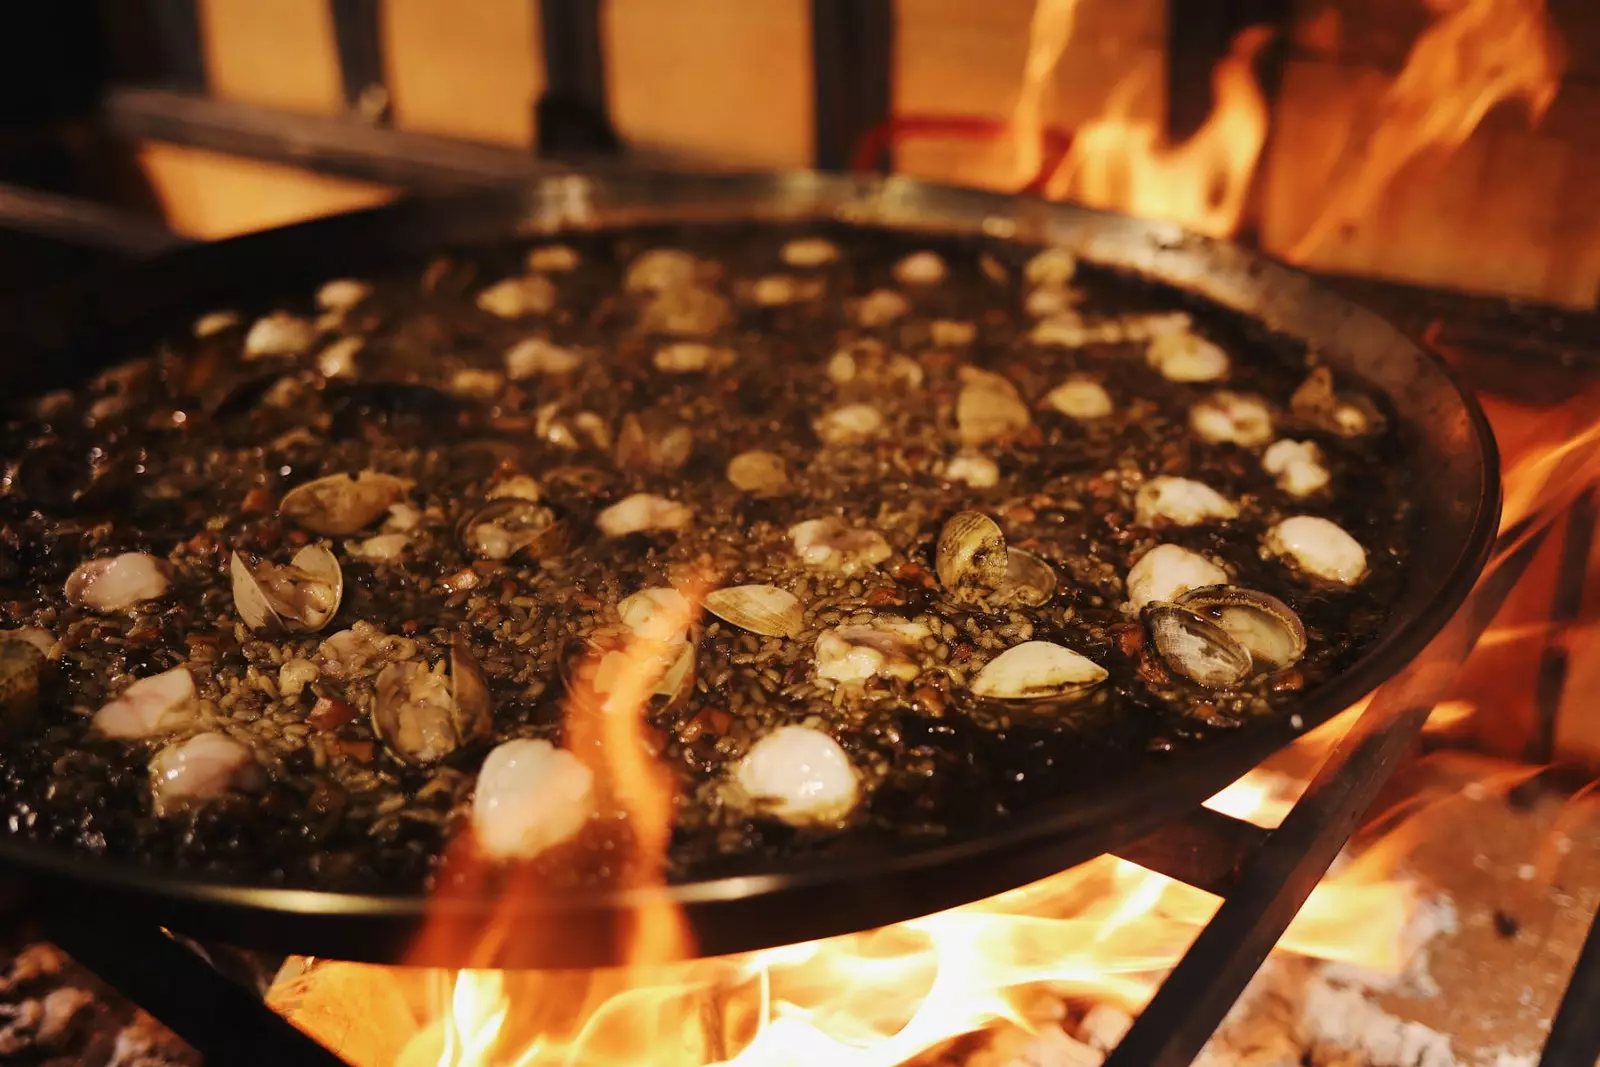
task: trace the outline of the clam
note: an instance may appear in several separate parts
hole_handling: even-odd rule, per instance
[[[1169,670],[1190,682],[1212,689],[1225,689],[1243,682],[1251,673],[1252,661],[1251,653],[1218,624],[1185,607],[1165,602],[1155,602],[1145,606],[1142,612],[1144,624],[1158,655]]]
[[[685,505],[655,494],[635,493],[602,510],[596,518],[596,525],[605,537],[620,537],[653,530],[677,530],[687,526],[693,518],[693,512]]]
[[[1076,271],[1077,261],[1073,253],[1066,248],[1053,247],[1042,250],[1034,255],[1024,267],[1024,277],[1032,285],[1057,287],[1064,286],[1072,280]]]
[[[174,813],[194,802],[212,799],[234,790],[252,790],[260,787],[264,779],[264,773],[249,747],[223,733],[212,731],[166,746],[151,759],[152,812],[159,817]]]
[[[366,299],[372,294],[373,288],[370,284],[356,279],[342,278],[328,281],[319,288],[315,297],[317,306],[325,310],[347,310]]]
[[[781,456],[771,452],[756,450],[741,453],[731,458],[726,469],[726,477],[733,486],[743,492],[758,496],[774,496],[787,492],[791,485],[786,462]]]
[[[803,629],[804,611],[799,599],[789,592],[770,585],[741,585],[713,591],[705,597],[704,606],[711,614],[744,630],[768,637],[792,637]]]
[[[572,525],[552,507],[515,496],[503,496],[465,513],[457,525],[457,538],[464,551],[477,559],[505,560],[520,554],[531,559],[561,554],[572,543]]]
[[[630,263],[624,278],[624,288],[631,292],[659,292],[686,287],[693,284],[700,271],[700,265],[694,256],[682,250],[667,248],[659,248],[644,251]]]
[[[1013,547],[1007,550],[1005,575],[995,593],[995,599],[1005,603],[1034,607],[1047,603],[1056,592],[1057,574],[1048,562],[1033,553]]]
[[[338,611],[343,593],[342,570],[336,557],[326,545],[319,543],[300,548],[287,566],[263,561],[250,566],[242,552],[234,551],[231,563],[232,587],[235,604],[241,618],[251,630],[262,633],[309,633],[322,630]]]
[[[953,591],[974,586],[992,590],[998,588],[1005,580],[1008,568],[1008,554],[1003,532],[994,520],[979,512],[963,510],[944,523],[936,549],[936,572],[942,584]]]
[[[1214,519],[1232,519],[1238,516],[1238,506],[1204,483],[1186,478],[1171,476],[1159,476],[1149,480],[1138,491],[1135,499],[1136,521],[1142,525],[1149,525],[1159,517],[1183,526],[1198,525]]]
[[[1150,340],[1146,355],[1147,363],[1168,380],[1185,383],[1218,381],[1226,378],[1230,370],[1230,360],[1226,352],[1214,343],[1188,331],[1159,332]]]
[[[824,518],[805,520],[789,528],[788,532],[796,554],[808,565],[850,574],[876,565],[888,559],[892,551],[885,538],[875,530],[856,528],[837,515]]]
[[[1249,448],[1264,445],[1273,438],[1272,415],[1266,403],[1260,396],[1224,390],[1219,390],[1193,404],[1190,414],[1190,427],[1198,437],[1212,443],[1230,443]]]
[[[166,561],[144,553],[125,553],[117,556],[87,560],[74,570],[65,584],[64,592],[69,601],[101,613],[124,611],[141,602],[159,598],[165,594],[169,585]]]
[[[489,500],[508,499],[518,499],[530,502],[540,501],[542,493],[538,482],[533,478],[525,474],[514,474],[497,484],[489,490],[487,496]]]
[[[91,719],[91,727],[103,736],[120,739],[142,739],[182,729],[193,721],[197,713],[197,694],[193,678],[186,666],[179,666],[159,674],[139,679],[131,683],[115,698],[100,708]]]
[[[733,365],[737,360],[737,353],[731,348],[692,341],[679,341],[663,345],[653,354],[652,363],[657,370],[672,374],[689,374],[723,370]]]
[[[381,517],[413,484],[409,480],[371,470],[363,470],[353,474],[334,474],[301,484],[285,494],[279,508],[280,515],[311,532],[331,536],[344,536],[356,533]]]
[[[1362,393],[1336,392],[1331,369],[1326,366],[1316,367],[1291,396],[1290,409],[1294,416],[1313,426],[1342,437],[1350,438],[1382,432],[1386,425],[1386,419],[1375,403]]]
[[[1215,624],[1247,651],[1257,668],[1272,670],[1290,666],[1303,656],[1307,647],[1307,635],[1302,621],[1290,607],[1276,598],[1261,592],[1236,586],[1208,586],[1188,591],[1178,598],[1176,604]]]
[[[1175,544],[1160,544],[1146,552],[1131,568],[1126,579],[1128,598],[1126,609],[1133,614],[1149,603],[1173,601],[1181,594],[1197,587],[1226,584],[1228,577],[1226,572],[1207,558]]]
[[[1013,385],[1002,376],[965,367],[963,373],[964,385],[957,398],[956,416],[960,438],[963,444],[970,446],[1015,436],[1031,426],[1030,412]]]
[[[387,664],[378,674],[371,720],[374,732],[396,758],[409,763],[430,763],[487,734],[492,726],[490,699],[486,679],[464,639],[455,638],[448,659],[431,665],[414,659]]]
[[[919,644],[932,633],[926,625],[901,619],[881,618],[868,623],[837,626],[821,633],[815,642],[814,657],[817,678],[847,685],[863,683],[875,676],[911,681],[919,675],[921,670],[918,660]]]
[[[195,320],[192,329],[195,337],[203,339],[220,333],[238,325],[241,319],[236,312],[225,310],[209,312],[201,315]]]
[[[37,710],[41,683],[48,660],[45,652],[26,637],[13,633],[0,634],[0,740],[16,737],[30,726]]]
[[[331,379],[354,379],[358,370],[356,357],[365,345],[365,341],[362,337],[349,336],[340,338],[327,346],[316,357],[317,370],[323,377]]]
[[[1108,672],[1088,658],[1066,647],[1045,641],[1027,641],[1005,651],[985,665],[974,678],[971,685],[972,695],[989,700],[1030,702],[1072,700],[1085,696],[1108,678]]]
[[[1080,375],[1073,375],[1045,395],[1045,403],[1058,412],[1072,419],[1085,421],[1103,418],[1111,414],[1114,409],[1113,401],[1109,393],[1098,380]]]

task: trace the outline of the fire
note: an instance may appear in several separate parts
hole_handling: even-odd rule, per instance
[[[1412,161],[1430,151],[1452,151],[1460,147],[1494,106],[1505,100],[1522,100],[1536,123],[1555,99],[1565,62],[1542,0],[1437,0],[1438,19],[1416,39],[1404,67],[1382,98],[1364,143],[1347,146],[1324,208],[1287,254],[1292,261],[1304,261],[1342,225],[1368,213],[1396,175]]]

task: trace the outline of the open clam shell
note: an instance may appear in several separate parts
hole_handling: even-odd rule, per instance
[[[492,726],[491,702],[486,678],[466,642],[458,637],[453,641],[448,658],[431,665],[416,659],[387,664],[378,675],[371,719],[374,732],[392,754],[403,762],[419,764],[439,761],[462,745],[486,736]]]
[[[1307,635],[1301,619],[1287,604],[1265,593],[1237,586],[1207,586],[1188,591],[1176,599],[1175,603],[1213,623],[1225,632],[1248,653],[1258,668],[1268,670],[1282,669],[1298,661],[1307,650]]]
[[[1009,604],[1031,607],[1042,606],[1053,597],[1057,584],[1057,576],[1053,567],[1038,555],[1021,549],[1009,548],[1006,555],[1006,574],[995,594],[996,599]]]
[[[304,483],[287,492],[280,503],[280,514],[306,530],[327,536],[344,536],[356,533],[376,521],[407,492],[412,483],[406,479],[370,470],[363,470],[353,474],[334,474]]]
[[[984,700],[1018,703],[1070,702],[1087,696],[1107,680],[1109,674],[1104,668],[1077,652],[1052,642],[1033,640],[1014,646],[989,661],[971,681],[972,694]]]
[[[300,548],[287,566],[261,561],[251,566],[242,552],[234,551],[231,563],[232,588],[236,608],[241,618],[250,629],[259,633],[310,633],[320,631],[336,615],[342,601],[343,585],[342,568],[331,550],[325,544],[319,543]]]
[[[457,537],[464,551],[475,558],[501,560],[520,555],[530,558],[558,555],[570,546],[573,533],[572,524],[553,506],[519,498],[504,497],[491,501],[464,514],[457,526]]]
[[[0,634],[0,741],[20,736],[34,723],[38,706],[41,685],[48,663],[46,653],[27,637],[15,632]]]
[[[799,633],[804,623],[804,609],[799,599],[789,592],[770,585],[743,585],[716,590],[705,596],[704,607],[714,616],[750,632],[769,637],[792,637]]]
[[[988,516],[976,511],[962,511],[951,517],[941,531],[936,550],[936,572],[942,584],[951,591],[975,587],[994,590],[1004,583],[1008,568],[1008,555],[1004,535],[997,523]]]
[[[1243,682],[1252,672],[1251,654],[1222,627],[1191,610],[1171,603],[1157,602],[1146,606],[1143,611],[1144,624],[1159,657],[1170,672],[1190,682],[1208,689],[1226,689]]]

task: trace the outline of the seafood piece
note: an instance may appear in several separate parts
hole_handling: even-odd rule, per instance
[[[825,239],[818,237],[792,239],[783,245],[780,254],[782,261],[790,266],[800,268],[814,268],[823,266],[836,260],[839,254],[837,247]]]
[[[814,728],[790,725],[778,728],[755,742],[734,770],[735,781],[759,811],[796,826],[838,823],[856,806],[860,792],[860,777],[849,757],[831,736]]]
[[[750,301],[761,307],[777,307],[808,300],[815,300],[824,294],[824,285],[820,278],[799,278],[784,274],[773,274],[758,278],[747,288]]]
[[[891,550],[886,540],[876,530],[852,528],[843,518],[831,517],[802,521],[791,527],[788,532],[797,555],[808,565],[850,574],[875,566],[889,558]]]
[[[947,268],[942,258],[934,252],[923,250],[909,254],[898,262],[893,269],[894,276],[901,284],[911,286],[936,284],[942,281],[948,273]]]
[[[216,335],[238,325],[241,319],[238,313],[226,310],[207,312],[198,317],[193,324],[192,331],[195,337],[202,339]]]
[[[1073,375],[1049,392],[1044,399],[1046,404],[1064,416],[1082,421],[1104,418],[1114,411],[1113,399],[1101,383],[1089,377]]]
[[[1007,571],[1007,548],[1004,534],[994,520],[977,511],[962,511],[951,517],[942,527],[936,550],[936,572],[942,585],[953,592],[976,587],[987,590],[997,589],[1005,579]]]
[[[346,541],[344,545],[346,553],[352,558],[375,563],[392,562],[402,559],[411,544],[411,538],[408,534],[400,532],[383,533],[358,541]]]
[[[1037,640],[1024,642],[1007,650],[988,662],[972,680],[971,691],[978,698],[1009,701],[1054,701],[1075,699],[1087,694],[1108,679],[1108,672],[1093,661],[1072,650],[1050,642]]]
[[[699,273],[699,263],[692,254],[676,249],[652,249],[639,254],[630,264],[624,278],[624,288],[631,292],[660,292],[687,287],[694,284]]]
[[[1025,313],[1034,318],[1039,319],[1066,315],[1073,312],[1076,307],[1082,303],[1084,296],[1078,290],[1068,287],[1041,286],[1032,290],[1025,296],[1023,306]]]
[[[618,602],[618,613],[621,620],[635,635],[646,640],[656,640],[677,643],[687,639],[687,628],[693,614],[692,608],[687,598],[674,587],[659,587],[641,590]]]
[[[732,320],[732,311],[728,301],[716,292],[702,288],[676,288],[660,292],[641,310],[639,321],[640,329],[647,333],[681,337],[696,337],[712,334]]]
[[[865,443],[880,435],[886,423],[881,413],[874,405],[860,403],[841,406],[826,412],[815,421],[814,426],[817,435],[825,444],[837,446]]]
[[[1364,394],[1335,392],[1332,370],[1325,365],[1312,370],[1305,381],[1295,390],[1290,399],[1290,410],[1295,417],[1319,429],[1347,438],[1382,433],[1388,422],[1374,402]]]
[[[538,482],[533,478],[525,474],[515,474],[492,487],[487,494],[489,500],[510,499],[517,499],[529,502],[538,502],[542,495]]]
[[[693,451],[694,440],[692,428],[660,410],[641,413],[630,413],[624,416],[617,437],[614,459],[620,468],[646,470],[667,473],[679,470],[687,463]]]
[[[1232,519],[1238,516],[1238,507],[1210,487],[1201,482],[1181,477],[1161,476],[1148,480],[1138,491],[1135,498],[1136,520],[1140,525],[1150,525],[1158,516],[1183,526],[1196,525],[1215,519]]]
[[[0,631],[0,641],[19,641],[27,643],[36,649],[47,659],[59,659],[57,648],[58,643],[54,634],[47,630],[36,627],[25,627],[11,630]]]
[[[977,327],[975,322],[946,319],[935,319],[929,325],[929,336],[932,343],[940,347],[964,347],[973,343],[977,335]]]
[[[656,369],[664,373],[683,374],[722,370],[733,365],[738,356],[732,348],[713,346],[702,342],[680,341],[663,345],[653,354],[652,361]]]
[[[597,810],[594,773],[573,754],[544,740],[522,738],[506,741],[491,750],[477,775],[470,820],[479,849],[496,860],[528,860],[576,836]]]
[[[291,701],[297,700],[306,687],[316,680],[319,674],[316,664],[307,659],[295,658],[284,662],[279,671],[278,678],[278,687],[280,696]]]
[[[146,553],[126,553],[116,556],[88,560],[78,566],[68,578],[64,591],[68,600],[98,613],[120,612],[131,608],[138,603],[163,597],[169,588],[166,562]]]
[[[325,310],[347,310],[367,299],[373,292],[372,286],[368,283],[353,279],[334,279],[325,283],[318,289],[315,299],[318,307]]]
[[[1270,411],[1265,401],[1258,396],[1220,390],[1194,404],[1190,413],[1190,427],[1201,439],[1213,443],[1230,443],[1245,447],[1254,447],[1267,443],[1273,437],[1273,425]]]
[[[1191,590],[1178,598],[1176,604],[1214,623],[1246,650],[1257,668],[1272,670],[1290,666],[1303,656],[1307,647],[1307,636],[1303,623],[1294,611],[1277,598],[1251,589],[1229,586],[1209,586]]]
[[[38,705],[41,682],[48,664],[47,651],[54,643],[53,636],[45,649],[25,631],[0,632],[0,741],[18,737],[34,723]]]
[[[658,495],[646,493],[635,493],[601,511],[596,519],[596,526],[606,537],[621,537],[634,533],[652,530],[675,530],[683,528],[693,519],[693,513],[687,506]]]
[[[544,315],[555,307],[557,295],[555,286],[546,276],[536,274],[505,278],[478,293],[475,302],[477,307],[500,318],[513,319],[529,315]]]
[[[1303,572],[1330,581],[1351,586],[1358,584],[1366,575],[1368,568],[1365,550],[1351,535],[1336,524],[1324,518],[1304,515],[1289,517],[1268,530],[1262,543],[1268,553],[1291,560]]]
[[[287,492],[280,503],[279,514],[308,531],[329,536],[345,536],[356,533],[378,519],[410,489],[413,483],[409,480],[371,470],[363,470],[353,474],[333,474],[304,483]]]
[[[714,590],[705,597],[704,606],[713,615],[745,630],[767,637],[794,637],[804,626],[804,609],[798,598],[783,589],[768,585],[741,585]]]
[[[791,488],[786,462],[782,457],[770,452],[757,450],[740,453],[731,459],[726,468],[726,478],[736,489],[758,496],[771,496],[783,494]]]
[[[647,685],[649,696],[665,698],[662,702],[652,702],[655,707],[673,707],[682,703],[693,690],[697,648],[685,639],[685,631],[679,631],[680,638],[666,642],[662,649],[630,648],[612,648],[587,643],[577,656],[568,659],[563,666],[563,676],[570,692],[600,698],[600,710],[608,712],[634,710],[618,701],[633,700],[639,684]],[[623,681],[631,681],[634,685],[623,687]]]
[[[1033,286],[1065,287],[1073,278],[1076,270],[1076,258],[1068,249],[1057,247],[1042,249],[1029,260],[1024,269],[1024,279]]]
[[[583,364],[585,358],[574,350],[556,345],[544,338],[535,337],[521,340],[505,353],[504,360],[508,377],[513,380],[523,380],[540,375],[566,374],[575,370]]]
[[[243,356],[246,360],[277,356],[296,356],[308,350],[316,339],[316,329],[310,322],[284,311],[275,311],[255,321],[245,337]]]
[[[249,747],[223,733],[212,731],[166,746],[151,759],[152,812],[159,817],[172,814],[193,802],[212,799],[233,790],[247,791],[259,788],[264,776]]]
[[[365,342],[363,338],[352,336],[339,338],[323,349],[316,358],[317,371],[325,378],[334,379],[342,378],[346,379],[355,378],[358,370],[356,356],[363,349]]]
[[[501,497],[465,513],[457,526],[458,541],[468,554],[480,559],[503,560],[519,555],[532,559],[561,554],[571,545],[573,527],[551,507],[516,497]]]
[[[1330,478],[1320,447],[1314,442],[1283,439],[1273,443],[1262,453],[1262,466],[1265,472],[1274,476],[1279,487],[1292,496],[1303,497],[1313,494],[1328,485]]]
[[[1214,343],[1188,331],[1170,331],[1155,334],[1150,341],[1146,354],[1147,363],[1169,381],[1189,383],[1219,381],[1225,379],[1230,371],[1230,360],[1225,351]]]
[[[867,337],[838,349],[830,358],[825,369],[830,380],[840,385],[858,381],[865,383],[898,386],[918,387],[923,383],[924,373],[922,367],[913,359],[898,353],[890,353],[881,342]]]
[[[1003,603],[1037,607],[1046,603],[1054,596],[1058,582],[1054,568],[1042,558],[1030,552],[1010,546],[1006,554],[1006,573],[1000,584],[994,591],[993,599]]]
[[[506,377],[502,372],[478,368],[461,368],[452,374],[449,387],[451,394],[460,397],[487,401],[496,399],[504,387]]]
[[[1128,599],[1125,610],[1135,614],[1152,601],[1171,602],[1190,589],[1206,586],[1227,584],[1228,576],[1224,570],[1203,556],[1177,545],[1161,543],[1144,554],[1131,568],[1126,580]]]
[[[990,488],[997,484],[1000,474],[998,465],[990,458],[974,451],[964,450],[956,455],[946,464],[943,474],[944,478],[953,482],[961,482],[973,488]]]
[[[384,663],[408,659],[416,655],[417,643],[409,638],[387,635],[364,620],[356,622],[350,629],[337,632],[324,639],[314,655],[314,661],[321,675],[333,681],[342,683],[365,676]]]
[[[960,439],[964,445],[971,446],[1013,437],[1032,425],[1030,413],[1013,385],[1002,376],[970,367],[963,367],[961,374],[964,384],[957,398],[956,416]]]
[[[1251,654],[1218,625],[1187,609],[1168,603],[1155,602],[1146,606],[1142,612],[1145,627],[1161,660],[1172,673],[1206,688],[1223,689],[1237,685],[1249,676],[1252,664]]]
[[[343,593],[342,569],[332,551],[320,542],[300,549],[289,564],[282,566],[266,561],[250,565],[242,552],[234,551],[231,562],[232,589],[236,609],[247,626],[258,633],[308,633],[322,630],[338,611]]]
[[[910,309],[910,303],[902,294],[890,289],[876,289],[854,303],[854,317],[861,326],[868,328],[885,326],[907,314]]]
[[[374,732],[394,756],[406,763],[431,763],[486,735],[492,727],[491,704],[486,679],[465,640],[454,639],[448,659],[429,665],[416,659],[389,663],[378,673],[371,719]]]
[[[91,727],[104,736],[119,739],[142,739],[176,731],[189,725],[197,716],[196,691],[192,675],[186,667],[180,666],[156,675],[140,679],[127,686],[117,697],[100,708],[91,719]]]
[[[529,271],[539,273],[566,273],[577,269],[581,260],[578,252],[569,246],[560,244],[553,244],[533,248],[528,252],[525,262]]]
[[[884,617],[864,625],[842,625],[822,632],[816,640],[814,652],[817,678],[849,685],[861,684],[874,677],[885,677],[911,681],[921,673],[918,658],[919,644],[932,633],[925,624]]]

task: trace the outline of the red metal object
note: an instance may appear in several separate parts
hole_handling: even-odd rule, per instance
[[[1010,135],[1011,127],[1007,121],[981,116],[911,114],[893,117],[867,131],[858,142],[851,161],[851,170],[857,172],[873,172],[885,151],[909,139],[945,139],[992,142],[1001,140]],[[1038,195],[1072,148],[1074,133],[1055,127],[1045,127],[1039,131],[1042,150],[1040,170],[1018,191]]]

